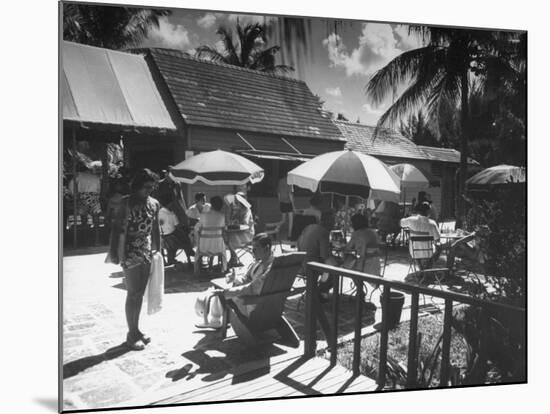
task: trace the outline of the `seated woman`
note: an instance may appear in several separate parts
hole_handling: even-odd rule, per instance
[[[211,291],[209,295],[221,295],[228,299],[232,299],[243,316],[249,316],[254,309],[256,305],[251,304],[245,305],[239,297],[243,296],[258,295],[262,290],[265,279],[271,269],[274,258],[272,248],[272,239],[265,233],[259,233],[253,238],[252,245],[254,261],[244,274],[235,276],[231,287],[226,289],[220,289]],[[215,328],[220,328],[222,325],[221,317],[224,313],[219,311],[219,303],[214,307],[217,308],[215,313],[209,309],[201,313],[204,317],[204,322],[195,326],[202,328],[206,327]],[[204,301],[210,304],[211,309],[213,301],[209,298]]]
[[[330,232],[334,226],[334,214],[330,211],[326,211],[321,214],[320,224],[314,223],[305,227],[300,236],[297,243],[298,250],[306,253],[303,265],[302,272],[305,272],[305,263],[312,261],[318,262],[333,266],[338,264],[336,258],[331,254],[330,241]],[[328,299],[328,293],[333,285],[333,279],[327,274],[321,275],[319,287],[322,301]]]
[[[381,266],[378,246],[380,242],[379,238],[375,230],[369,228],[368,218],[360,214],[356,214],[351,217],[351,223],[354,230],[349,241],[344,249],[345,254],[343,267],[373,275],[380,276],[381,272]]]
[[[222,265],[222,270],[225,271],[227,267],[227,260],[225,254],[225,245],[223,237],[223,230],[225,226],[225,216],[222,211],[224,205],[222,198],[218,196],[211,197],[211,209],[201,212],[199,221],[195,224],[195,239],[197,242],[197,250],[194,269],[197,275],[200,268],[201,256],[208,256],[221,255]]]
[[[316,222],[319,223],[321,219],[321,213],[322,215],[321,207],[322,201],[321,197],[317,194],[315,194],[310,198],[309,203],[309,207],[298,212],[301,214],[305,216],[312,216],[316,218]]]
[[[388,235],[392,235],[391,240],[391,244],[394,245],[395,241],[401,230],[400,222],[401,216],[399,205],[397,203],[388,201],[382,201],[379,205],[375,212],[378,222],[377,224],[378,228],[378,232],[382,240],[386,243]]]
[[[244,193],[239,192],[234,195],[229,195],[225,197],[227,206],[226,215],[227,230],[226,235],[226,239],[227,245],[230,251],[230,257],[229,266],[242,266],[242,263],[237,258],[236,249],[240,248],[252,242],[254,235],[254,221],[250,204],[246,199]]]

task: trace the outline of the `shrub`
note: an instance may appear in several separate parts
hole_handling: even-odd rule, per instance
[[[526,272],[526,201],[525,186],[516,184],[493,190],[470,198],[470,208],[465,221],[467,229],[472,231],[481,226],[487,226],[489,231],[481,248],[486,259],[484,264],[486,275],[492,275],[486,279],[491,289],[484,294],[487,299],[495,300],[523,307],[525,306]]]

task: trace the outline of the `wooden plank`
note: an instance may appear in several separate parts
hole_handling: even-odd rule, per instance
[[[296,359],[288,363],[279,365],[276,370],[272,371],[260,377],[247,381],[236,384],[231,384],[232,380],[224,387],[218,387],[218,389],[214,389],[210,387],[200,396],[196,397],[192,395],[183,399],[186,401],[199,402],[210,401],[213,397],[215,401],[224,400],[229,400],[239,398],[245,395],[248,399],[251,392],[261,390],[271,386],[274,391],[288,387],[283,383],[274,378],[291,365],[300,359]],[[318,358],[314,358],[297,367],[295,373],[303,378],[308,378],[321,370],[323,366],[318,360]]]
[[[292,358],[287,358],[275,362],[270,365],[264,361],[260,363],[248,364],[238,367],[232,376],[227,376],[217,381],[209,383],[201,381],[199,385],[195,384],[195,387],[188,387],[183,389],[178,392],[175,388],[171,394],[165,392],[164,398],[158,398],[154,400],[151,400],[153,404],[168,404],[173,403],[170,401],[178,401],[192,395],[198,396],[212,391],[210,390],[223,389],[230,385],[234,378],[265,369],[266,366],[270,366],[271,372],[277,372],[283,369],[298,358],[295,354]]]
[[[340,366],[331,366],[330,361],[320,358],[314,358],[306,360],[296,358],[279,364],[267,374],[254,379],[232,385],[233,378],[227,378],[215,384],[159,402],[161,404],[188,403],[198,403],[202,402],[281,397],[300,395],[325,394],[337,392],[345,385],[344,393],[351,389],[355,392],[368,391],[374,390],[376,384],[374,380],[361,376],[353,377],[351,372]]]
[[[383,290],[382,311],[382,324],[380,341],[379,368],[378,384],[381,389],[385,386],[386,378],[387,351],[388,347],[388,313],[390,302],[391,287],[389,285],[385,285]]]
[[[358,375],[360,371],[361,351],[361,342],[362,314],[362,310],[364,299],[363,282],[358,278],[354,278],[354,282],[356,287],[355,317],[354,330],[354,346],[353,359],[352,366],[354,374]]]
[[[413,292],[411,298],[410,330],[408,347],[407,376],[407,388],[410,389],[415,387],[417,383],[417,364],[418,366],[417,356],[418,352],[417,347],[418,323],[419,300],[419,296],[418,292]]]
[[[331,365],[336,365],[337,361],[337,351],[338,329],[339,307],[340,294],[339,290],[340,282],[340,276],[336,275],[333,279],[333,287],[332,310],[332,337],[329,342],[332,344],[330,353],[331,351],[330,361]]]
[[[306,299],[305,321],[304,356],[309,357],[313,357],[316,350],[316,344],[317,318],[318,300],[317,279],[312,270],[308,267],[306,271]]]
[[[440,382],[440,386],[447,386],[449,377],[450,350],[451,342],[451,334],[452,312],[452,306],[453,302],[452,299],[446,299],[445,302],[444,318],[443,339],[442,347],[441,366]]]
[[[271,378],[272,383],[262,388],[255,388],[255,392],[247,392],[247,398],[267,398],[275,396],[280,397],[296,391],[307,395],[313,393],[317,394],[316,385],[327,377],[332,378],[340,374],[332,369],[329,362],[320,358],[310,360],[309,366],[306,371],[302,370],[296,370],[287,375],[281,372]]]

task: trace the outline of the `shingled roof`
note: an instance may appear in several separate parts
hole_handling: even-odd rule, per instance
[[[343,140],[341,133],[327,116],[322,115],[319,102],[309,89],[305,82],[290,78],[224,64],[209,62],[192,57],[175,50],[152,48],[133,51],[149,54],[160,72],[186,124],[275,134],[285,136],[297,136],[336,140]]]
[[[375,140],[374,135],[375,127],[361,124],[342,121],[334,121],[335,125],[339,128],[351,148],[374,156],[380,156],[423,160],[430,159],[427,154],[411,141],[395,131],[388,129],[380,129]]]
[[[418,145],[418,148],[422,150],[429,158],[429,159],[438,161],[443,162],[456,163],[460,163],[460,152],[454,149],[450,148],[443,148],[427,146]],[[475,165],[479,165],[478,162],[468,157],[468,164]]]

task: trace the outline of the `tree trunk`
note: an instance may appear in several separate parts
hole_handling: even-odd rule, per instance
[[[461,115],[460,120],[461,126],[460,161],[458,181],[458,190],[456,196],[456,212],[457,226],[462,227],[465,213],[465,201],[463,197],[465,193],[465,182],[467,178],[467,165],[468,151],[469,129],[469,95],[468,72],[466,68],[461,75]]]

